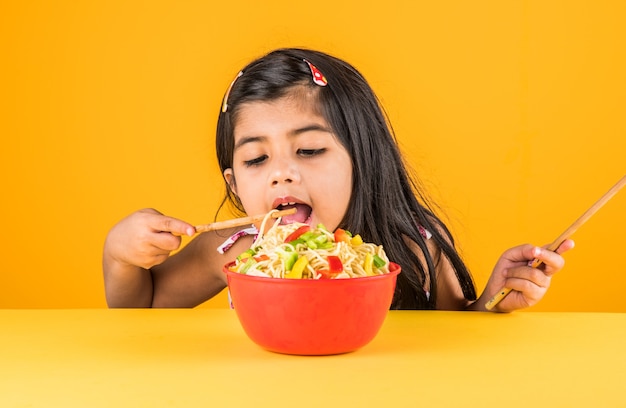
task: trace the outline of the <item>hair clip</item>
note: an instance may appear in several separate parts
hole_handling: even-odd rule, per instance
[[[314,83],[320,86],[326,86],[328,83],[324,75],[312,64],[307,60],[303,59],[308,65],[311,71],[313,80]]]
[[[237,79],[243,75],[243,71],[240,71],[237,75],[233,80],[228,88],[224,97],[224,98],[222,106],[222,113],[226,112],[228,107],[228,98],[231,91]]]

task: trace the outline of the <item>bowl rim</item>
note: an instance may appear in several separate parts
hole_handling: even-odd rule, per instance
[[[236,279],[244,279],[250,281],[271,282],[275,282],[278,284],[287,284],[297,282],[322,282],[321,284],[332,282],[363,282],[389,278],[397,276],[401,271],[401,266],[393,262],[390,262],[390,269],[388,273],[370,276],[334,279],[303,279],[281,278],[275,278],[243,274],[231,271],[227,268],[236,262],[232,261],[224,265],[223,270],[227,277],[232,276],[236,277]],[[315,283],[309,283],[314,285]]]

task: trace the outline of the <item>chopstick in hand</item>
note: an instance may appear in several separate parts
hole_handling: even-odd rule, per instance
[[[609,190],[581,216],[560,235],[546,248],[551,251],[556,251],[561,244],[575,233],[577,229],[581,226],[617,193],[626,183],[626,174]],[[491,310],[513,290],[505,287],[496,293],[485,305],[487,310]],[[535,268],[541,265],[542,261],[535,259],[529,263],[529,266]]]
[[[258,215],[239,218],[216,222],[208,224],[200,225],[195,226],[196,233],[200,233],[210,231],[223,229],[230,228],[238,226],[249,225],[262,220],[267,216],[267,213]],[[296,208],[292,208],[273,212],[270,216],[273,218],[278,218],[285,215],[293,214],[297,211]]]

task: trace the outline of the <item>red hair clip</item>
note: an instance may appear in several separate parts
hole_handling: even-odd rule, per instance
[[[304,60],[308,65],[311,71],[314,83],[320,86],[326,86],[328,83],[325,77],[315,66],[305,59]]]

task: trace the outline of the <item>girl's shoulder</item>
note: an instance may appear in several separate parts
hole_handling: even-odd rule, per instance
[[[233,232],[229,235],[226,235],[224,240],[217,247],[217,251],[221,254],[223,254],[229,250],[239,240],[244,237],[252,237],[253,242],[258,234],[258,229],[254,226],[250,226],[250,227],[237,230]]]
[[[251,246],[256,236],[257,232],[256,228],[240,228],[242,227],[204,232],[196,236],[189,244],[193,244],[195,242],[201,252],[205,254],[201,256],[211,259],[230,259],[234,260],[236,256]]]
[[[434,239],[432,239],[433,235],[430,231],[421,225],[417,225],[416,227],[420,235],[423,239],[427,250],[431,258],[436,262],[442,252]],[[423,251],[421,246],[411,238],[405,235],[404,240],[406,244],[415,254],[418,258],[422,265],[426,265],[425,255]]]
[[[426,248],[435,268],[435,284],[437,288],[436,308],[446,310],[462,310],[468,305],[468,301],[464,296],[457,276],[454,268],[449,258],[445,254],[435,239],[431,239],[434,232],[445,241],[452,246],[452,241],[444,226],[441,225],[435,221],[432,227],[436,229],[432,232],[420,226],[418,228],[421,236],[425,238]],[[422,263],[422,265],[426,265],[425,255],[419,245],[411,240],[408,240],[408,244]],[[430,286],[430,275],[426,274],[424,285],[427,292]]]
[[[235,260],[236,256],[244,251],[251,246],[254,239],[253,231],[249,229],[236,229],[232,229],[203,232],[197,235],[179,251],[179,255],[186,259],[191,263],[196,264],[206,271],[211,270],[213,274],[221,275],[221,266]]]

